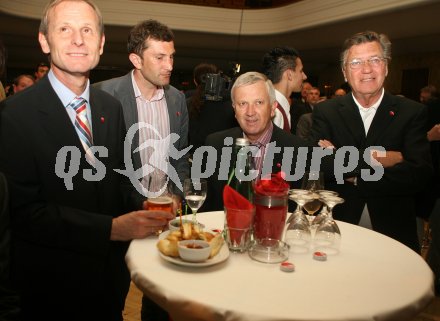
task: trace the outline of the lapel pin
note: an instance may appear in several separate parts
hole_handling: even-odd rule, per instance
[[[105,118],[103,117],[100,118],[101,123],[104,123],[105,122]]]
[[[181,113],[179,111],[175,113],[177,114],[175,115],[180,116]]]
[[[395,115],[394,111],[391,111],[389,112],[390,116],[394,116]]]
[[[279,168],[281,168],[281,164],[279,163],[278,163],[275,165]]]

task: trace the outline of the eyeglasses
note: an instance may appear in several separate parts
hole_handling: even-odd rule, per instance
[[[346,63],[349,65],[351,69],[355,70],[359,69],[366,64],[367,62],[370,67],[378,67],[383,63],[381,62],[386,61],[386,58],[378,57],[372,57],[372,58],[365,60],[358,59],[354,59]]]

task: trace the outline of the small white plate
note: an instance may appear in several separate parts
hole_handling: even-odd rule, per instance
[[[212,258],[209,259],[203,262],[189,262],[185,261],[180,258],[178,258],[167,256],[158,251],[160,257],[167,261],[177,265],[183,266],[194,267],[206,267],[218,264],[228,259],[229,255],[229,251],[228,247],[224,243],[221,248],[218,254]],[[165,231],[159,235],[159,240],[166,238],[170,231]]]

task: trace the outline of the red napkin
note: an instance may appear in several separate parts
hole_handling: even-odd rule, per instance
[[[223,193],[223,199],[224,207],[236,209],[251,209],[253,208],[253,204],[248,201],[250,200],[247,199],[239,193],[234,189],[228,185],[227,184],[224,188]]]
[[[223,192],[223,200],[226,213],[227,226],[233,228],[249,228],[251,224],[254,212],[254,205],[248,200],[235,190],[228,185],[225,185]]]
[[[283,172],[279,172],[275,174],[271,174],[260,179],[255,185],[255,192],[261,195],[272,196],[282,196],[287,194],[289,189],[289,185],[284,178],[285,174]]]

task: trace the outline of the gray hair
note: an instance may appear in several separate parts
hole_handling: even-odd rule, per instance
[[[383,34],[379,34],[373,31],[365,31],[356,34],[346,39],[344,42],[340,57],[341,67],[345,71],[344,65],[348,62],[346,61],[350,48],[356,45],[373,42],[378,42],[381,47],[383,56],[387,61],[391,61],[391,43],[387,35]]]
[[[264,74],[257,72],[248,72],[239,76],[234,83],[231,89],[231,95],[232,105],[236,104],[235,103],[234,93],[236,88],[251,85],[256,83],[260,81],[264,82],[266,87],[269,98],[270,106],[276,101],[275,95],[275,91],[271,80],[267,78]]]
[[[39,30],[39,32],[46,36],[47,36],[48,31],[49,17],[49,12],[55,7],[59,4],[65,1],[79,2],[83,2],[89,5],[95,12],[98,18],[98,24],[100,35],[101,37],[104,33],[104,25],[102,15],[98,7],[90,0],[51,0],[47,5],[44,11],[42,19],[40,23]]]

